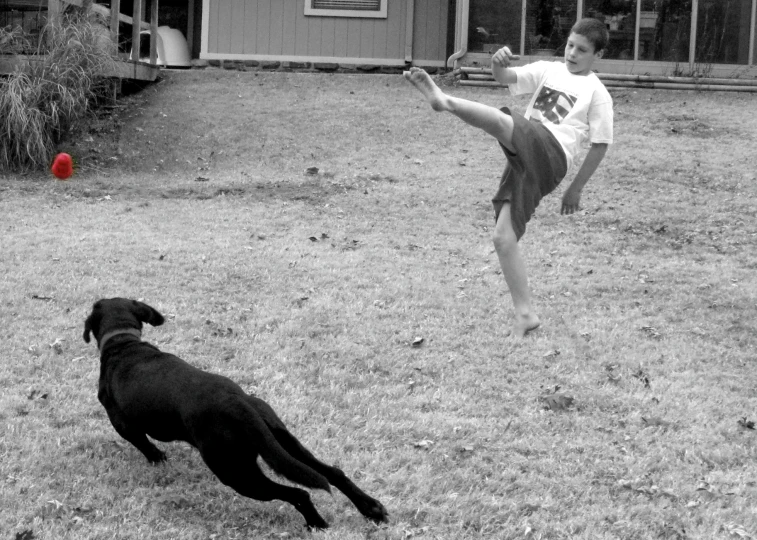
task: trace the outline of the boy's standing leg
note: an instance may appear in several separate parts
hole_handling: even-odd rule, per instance
[[[493,241],[502,271],[510,292],[513,303],[515,315],[515,323],[512,330],[513,337],[523,337],[526,333],[539,327],[540,321],[533,309],[531,302],[531,294],[528,283],[528,278],[525,263],[521,255],[517,237],[513,229],[510,211],[510,203],[505,203],[499,213],[493,237]]]
[[[509,203],[506,203],[500,212],[495,229],[493,240],[500,264],[513,301],[516,321],[511,334],[516,337],[522,337],[529,331],[538,327],[540,322],[531,305],[531,298],[525,264],[520,253],[517,238],[512,226]],[[481,129],[494,137],[508,150],[513,151],[512,142],[514,123],[511,117],[497,108],[444,94],[425,71],[415,67],[404,73],[405,78],[421,92],[435,111],[442,112],[450,112],[471,126]]]

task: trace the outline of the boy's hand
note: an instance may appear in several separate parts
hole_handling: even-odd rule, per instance
[[[581,191],[577,190],[571,189],[572,186],[567,189],[563,195],[562,201],[561,214],[566,215],[572,214],[579,210],[579,206],[581,195]]]
[[[511,65],[512,61],[519,60],[521,56],[517,55],[513,55],[509,48],[506,46],[496,51],[492,57],[492,64],[503,68],[507,68]]]

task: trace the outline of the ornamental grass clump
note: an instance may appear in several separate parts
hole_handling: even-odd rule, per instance
[[[76,8],[64,13],[58,23],[49,23],[44,32],[36,57],[30,57],[26,65],[0,81],[0,169],[13,170],[41,169],[49,165],[58,144],[71,132],[83,124],[97,99],[105,95],[109,87],[108,73],[114,72],[113,54],[116,48],[109,39],[107,27],[86,3],[83,8]],[[23,37],[18,30],[0,30],[0,53],[16,51]]]

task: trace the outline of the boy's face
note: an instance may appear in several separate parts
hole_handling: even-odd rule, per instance
[[[602,51],[595,51],[594,46],[585,36],[571,32],[565,48],[565,63],[570,73],[577,75],[588,75],[591,71],[592,66],[594,61],[602,57]]]

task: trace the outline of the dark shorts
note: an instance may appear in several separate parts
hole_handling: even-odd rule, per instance
[[[501,145],[508,162],[503,173],[497,193],[492,200],[496,221],[504,204],[509,202],[513,229],[519,241],[526,229],[526,224],[531,218],[542,198],[554,190],[567,173],[567,164],[564,152],[560,144],[548,129],[539,122],[527,120],[524,116],[505,107],[501,111],[512,117],[514,124],[512,145],[515,150],[514,154]]]

